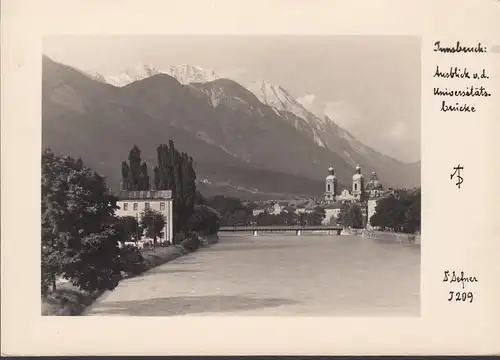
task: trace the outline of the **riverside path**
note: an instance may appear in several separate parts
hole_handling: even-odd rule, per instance
[[[420,316],[420,246],[378,242],[368,238],[352,236],[320,235],[295,236],[287,234],[255,236],[247,234],[221,234],[219,243],[177,259],[149,271],[140,276],[122,281],[116,289],[103,295],[83,315],[180,316],[212,316],[219,315],[242,316],[248,315],[265,316]]]

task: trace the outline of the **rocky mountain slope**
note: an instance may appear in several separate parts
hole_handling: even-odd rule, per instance
[[[293,195],[320,196],[323,192],[323,180],[330,165],[336,168],[341,183],[349,185],[357,158],[362,166],[371,161],[366,157],[350,158],[340,150],[357,154],[353,148],[354,140],[342,139],[342,130],[326,118],[321,122],[291,97],[285,98],[281,104],[260,98],[247,88],[231,80],[218,78],[215,73],[205,70],[195,71],[189,67],[177,67],[168,69],[174,77],[146,66],[136,73],[129,72],[119,87],[108,84],[110,78],[91,76],[43,57],[42,146],[74,156],[81,156],[87,164],[106,176],[111,186],[116,189],[119,185],[121,160],[125,159],[130,148],[135,144],[140,147],[151,168],[156,161],[155,147],[172,139],[181,150],[186,151],[194,158],[201,189],[207,193],[228,193],[244,197],[281,197]],[[389,186],[397,186],[400,179],[395,171],[387,177],[377,168],[381,179]],[[387,166],[400,166],[390,159]],[[375,167],[367,166],[365,173]]]

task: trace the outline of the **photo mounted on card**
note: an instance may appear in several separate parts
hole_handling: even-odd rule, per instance
[[[88,315],[181,316],[197,315],[224,316],[366,316],[420,316],[420,222],[421,206],[420,173],[420,92],[421,44],[419,36],[354,36],[246,35],[154,36],[72,35],[44,37],[42,67],[42,144],[43,148],[42,223],[42,271],[48,304],[55,298],[67,299],[69,312],[75,293],[111,291],[94,302]],[[44,315],[53,315],[54,306],[43,307]]]
[[[1,225],[8,241],[1,246],[11,274],[25,273],[28,296],[19,296],[19,284],[12,278],[2,284],[10,330],[8,343],[11,354],[235,355],[422,354],[490,353],[495,351],[493,324],[495,246],[490,205],[494,185],[490,155],[485,155],[498,117],[498,40],[492,36],[500,3],[461,1],[450,10],[448,1],[375,2],[341,2],[281,0],[275,3],[173,2],[79,4],[48,2],[36,22],[30,17],[33,1],[8,2],[6,14],[8,21],[1,81],[7,83],[5,148],[12,154],[22,145],[25,162],[4,153],[2,157],[5,179],[2,206],[10,209]],[[26,196],[32,206],[23,263],[16,260],[19,217]],[[454,14],[446,25],[432,15],[445,10]],[[29,347],[18,343],[14,335],[34,335]],[[92,349],[74,340],[83,332],[94,345]],[[113,342],[135,334],[143,334],[140,340]],[[55,19],[53,10],[57,8],[67,16]],[[21,127],[18,119],[28,119],[30,126]],[[447,330],[464,328],[452,337]]]

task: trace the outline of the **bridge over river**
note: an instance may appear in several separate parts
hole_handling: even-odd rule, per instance
[[[257,226],[226,226],[220,227],[219,232],[251,232],[255,236],[265,233],[275,233],[292,232],[299,236],[305,232],[322,231],[329,232],[333,232],[340,236],[343,227],[333,226],[321,226],[323,225],[315,226]]]
[[[309,233],[298,237],[292,232],[255,235],[244,231],[222,231],[219,243],[179,258],[156,268],[140,276],[122,281],[114,291],[104,294],[89,310],[87,315],[183,316],[187,315],[202,316],[227,315],[250,316],[420,316],[420,246],[399,244],[395,242],[380,242],[370,238],[350,235],[340,236]]]

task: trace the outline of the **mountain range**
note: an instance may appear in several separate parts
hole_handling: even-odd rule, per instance
[[[356,164],[360,164],[366,176],[375,170],[386,187],[410,187],[420,184],[420,163],[406,164],[364,145],[326,116],[319,116],[310,111],[282,87],[263,81],[243,83],[220,77],[213,71],[190,65],[172,66],[159,70],[150,65],[134,67],[112,76],[88,73],[54,61],[44,55],[42,79],[42,145],[58,152],[81,157],[87,165],[106,176],[110,187],[117,190],[120,183],[120,163],[127,158],[128,152],[134,144],[140,147],[152,173],[152,168],[156,162],[156,147],[172,139],[180,150],[187,152],[194,158],[200,190],[207,195],[221,193],[247,198],[270,198],[299,196],[321,196],[324,190],[324,180],[329,166],[334,166],[341,185],[349,186]]]

